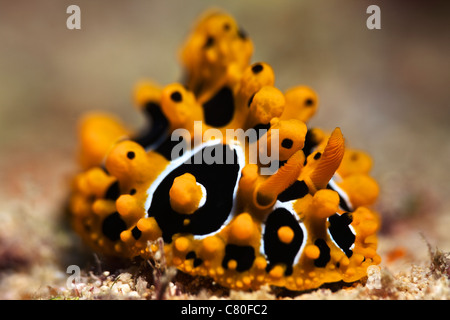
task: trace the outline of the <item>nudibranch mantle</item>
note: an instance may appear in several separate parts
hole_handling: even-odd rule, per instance
[[[347,148],[339,127],[330,132],[306,126],[318,107],[318,95],[308,86],[297,86],[282,92],[274,86],[274,72],[270,65],[264,62],[250,63],[253,43],[230,15],[220,12],[208,12],[201,18],[184,44],[180,56],[187,75],[183,83],[173,83],[163,87],[149,81],[139,82],[134,93],[135,105],[149,120],[148,129],[137,132],[127,127],[113,116],[101,113],[87,114],[80,123],[80,162],[84,170],[75,177],[70,204],[74,228],[93,249],[104,254],[128,258],[153,256],[155,248],[150,244],[161,238],[167,263],[188,274],[209,277],[225,287],[244,290],[255,289],[267,284],[294,290],[307,290],[335,281],[353,282],[364,277],[368,266],[380,263],[376,233],[380,225],[379,215],[370,208],[378,196],[378,184],[369,174],[373,161],[365,152]],[[264,151],[271,156],[271,163],[263,162]],[[270,174],[261,172],[275,165]],[[230,129],[238,135],[230,137]]]

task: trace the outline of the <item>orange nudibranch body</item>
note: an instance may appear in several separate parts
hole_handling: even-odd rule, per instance
[[[74,228],[93,249],[104,254],[129,258],[138,256],[148,258],[155,254],[151,244],[162,237],[167,263],[188,274],[206,276],[226,287],[245,290],[258,288],[266,284],[284,287],[291,290],[307,290],[335,281],[354,282],[364,277],[368,266],[380,263],[380,257],[377,253],[377,231],[380,226],[380,217],[370,207],[378,197],[378,185],[370,175],[372,159],[364,152],[347,148],[340,127],[330,132],[308,127],[308,121],[318,110],[318,95],[308,86],[295,86],[283,92],[274,86],[274,71],[266,62],[250,63],[253,47],[251,40],[230,15],[214,11],[201,17],[182,47],[180,58],[186,72],[185,82],[160,86],[150,81],[139,83],[134,93],[135,105],[149,120],[149,126],[140,132],[132,131],[114,117],[106,114],[91,114],[83,118],[80,127],[80,162],[83,169],[74,179],[70,206]],[[229,138],[227,129],[240,133],[244,138]],[[267,155],[269,162],[264,161],[263,155]]]

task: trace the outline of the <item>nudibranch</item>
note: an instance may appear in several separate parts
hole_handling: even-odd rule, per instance
[[[70,206],[74,228],[94,250],[110,256],[151,258],[154,253],[156,240],[162,239],[166,263],[192,276],[205,276],[228,288],[245,290],[256,289],[266,284],[294,290],[312,289],[331,282],[354,282],[364,277],[368,266],[380,263],[380,257],[377,253],[377,231],[380,225],[379,215],[370,208],[378,196],[378,184],[370,175],[372,160],[365,152],[347,148],[340,128],[328,131],[306,126],[318,109],[318,97],[314,90],[306,86],[295,86],[283,92],[274,86],[274,71],[267,62],[250,63],[254,44],[232,17],[225,13],[213,11],[202,16],[184,43],[180,55],[185,74],[182,82],[161,86],[151,81],[143,81],[137,85],[133,97],[135,106],[149,119],[145,130],[131,129],[114,116],[103,113],[91,113],[83,118],[79,126],[81,172],[74,179]]]

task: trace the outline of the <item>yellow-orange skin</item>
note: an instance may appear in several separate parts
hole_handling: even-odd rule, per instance
[[[377,183],[369,174],[372,164],[371,157],[361,151],[346,149],[340,128],[328,133],[318,129],[311,130],[318,144],[317,148],[308,156],[304,166],[305,156],[302,151],[307,130],[305,124],[318,108],[318,96],[310,87],[298,86],[283,92],[274,87],[274,70],[266,63],[259,63],[262,67],[259,73],[253,72],[250,63],[253,47],[251,41],[242,35],[234,19],[225,13],[209,12],[201,18],[181,50],[181,60],[186,70],[187,86],[176,83],[161,87],[151,82],[140,82],[134,93],[135,104],[140,110],[149,101],[157,102],[170,123],[170,132],[181,127],[194,134],[194,121],[204,121],[202,105],[226,84],[232,89],[235,103],[234,117],[226,127],[216,128],[225,136],[226,129],[248,129],[259,123],[271,122],[271,129],[278,129],[281,137],[288,137],[294,142],[290,150],[280,149],[279,159],[287,162],[285,171],[279,170],[278,176],[264,176],[259,174],[259,165],[248,163],[251,150],[246,146],[247,163],[243,169],[237,194],[238,210],[227,225],[214,234],[200,239],[191,234],[174,234],[171,243],[163,245],[167,263],[186,273],[210,277],[222,285],[234,289],[256,289],[265,284],[285,287],[291,290],[305,290],[318,287],[324,283],[339,281],[353,282],[364,277],[368,266],[379,263],[376,233],[380,226],[380,218],[370,207],[375,201],[379,192]],[[169,164],[168,160],[156,152],[145,148],[129,139],[133,132],[109,114],[88,114],[80,123],[80,162],[84,170],[74,178],[71,202],[73,227],[93,249],[104,254],[131,258],[137,256],[148,258],[155,254],[149,245],[164,234],[154,217],[146,217],[145,204],[149,187]],[[310,193],[294,202],[293,207],[308,233],[302,253],[291,274],[284,276],[286,266],[281,263],[268,270],[266,257],[261,251],[262,225],[272,209],[274,198],[296,180],[303,180],[308,186]],[[352,257],[348,258],[332,240],[327,232],[329,224],[327,218],[336,213],[342,213],[337,192],[325,188],[331,177],[347,193],[353,208],[351,225],[356,234]],[[191,213],[195,211],[202,195],[193,175],[185,175],[177,178],[170,191],[172,209],[182,213]],[[242,272],[236,270],[237,262],[230,259],[225,269],[222,263],[227,243],[254,247],[256,256],[250,269]],[[117,211],[127,227],[114,242],[102,234],[102,223],[105,217]],[[330,249],[330,260],[325,267],[315,267],[314,262],[321,252],[314,242],[317,237],[323,238]],[[288,243],[293,240],[293,232],[287,225],[276,231],[281,242]],[[117,180],[120,187],[120,196],[115,200],[105,199],[105,192]],[[204,262],[197,267],[185,256],[192,251]],[[176,103],[170,97],[175,90],[182,94],[184,101]],[[204,49],[205,41],[214,36],[214,45]],[[142,233],[137,241],[132,234],[134,227]],[[202,132],[212,128],[203,123]],[[322,156],[315,160],[315,155],[320,152]],[[189,217],[183,223],[190,224]],[[133,158],[128,157],[131,150]]]

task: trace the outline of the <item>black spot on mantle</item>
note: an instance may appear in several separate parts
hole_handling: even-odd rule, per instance
[[[145,148],[153,146],[164,137],[167,133],[169,127],[169,123],[167,118],[163,113],[159,104],[155,102],[148,102],[145,106],[144,111],[149,123],[148,128],[132,139],[136,142]]]
[[[196,235],[204,235],[218,230],[228,218],[234,203],[234,190],[237,182],[240,169],[237,152],[227,145],[218,144],[213,146],[206,146],[197,152],[209,155],[213,153],[211,148],[222,148],[223,164],[216,163],[208,164],[204,162],[205,156],[202,156],[203,162],[199,164],[195,163],[196,156],[194,154],[190,159],[190,163],[186,162],[177,167],[168,174],[159,185],[154,192],[148,213],[155,218],[162,231],[163,238],[166,243],[172,242],[172,236],[177,233],[190,233]],[[195,176],[196,180],[205,187],[207,195],[205,204],[192,214],[180,214],[171,208],[169,192],[175,178],[185,173],[190,173]],[[233,163],[227,163],[225,159],[233,159]],[[189,219],[189,223],[185,224],[185,219]]]
[[[325,267],[330,260],[331,259],[330,250],[330,249],[325,240],[324,240],[320,238],[315,240],[314,244],[319,248],[320,254],[318,258],[314,260],[314,265],[317,267]]]
[[[297,199],[302,198],[308,194],[309,190],[306,184],[303,180],[301,181],[296,180],[294,183],[281,193],[279,194],[277,199],[283,202],[284,202]]]
[[[114,212],[105,218],[102,224],[102,232],[106,237],[112,241],[116,241],[120,239],[120,235],[122,231],[126,230],[127,228],[125,221],[121,218],[119,213],[118,212]]]
[[[228,124],[233,118],[235,109],[233,93],[231,89],[225,86],[214,96],[210,100],[203,104],[204,115],[205,123],[212,126],[218,127],[222,127]]]
[[[293,215],[287,210],[283,208],[278,208],[269,215],[265,223],[265,229],[263,237],[264,243],[264,251],[267,256],[269,263],[267,267],[267,271],[270,271],[276,264],[281,263],[286,266],[285,275],[292,275],[294,259],[300,249],[304,238],[304,235],[299,223]],[[278,229],[284,226],[288,226],[293,230],[294,236],[291,242],[287,244],[281,241],[278,236]]]
[[[255,259],[255,254],[253,246],[240,246],[232,244],[228,244],[225,248],[225,254],[224,258],[222,262],[222,267],[228,270],[228,263],[230,260],[234,260],[237,262],[236,271],[241,272],[248,270],[251,268]]]
[[[330,223],[329,230],[331,235],[333,239],[346,255],[348,257],[352,256],[353,252],[350,248],[354,243],[356,238],[349,226],[352,221],[351,213],[346,212],[341,215],[337,214],[332,215],[328,219]]]

